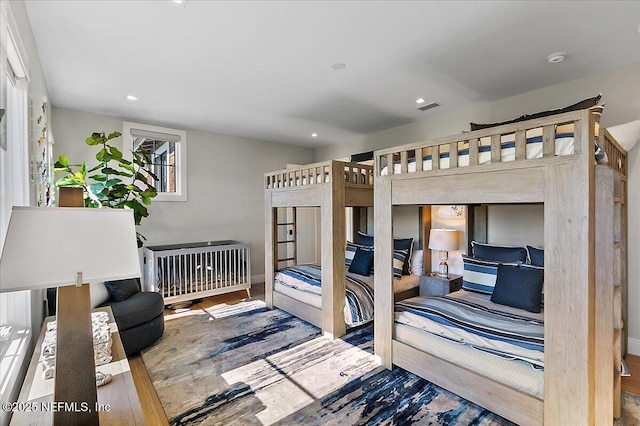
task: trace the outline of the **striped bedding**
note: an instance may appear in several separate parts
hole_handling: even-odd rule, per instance
[[[573,126],[567,125],[565,126],[559,126],[556,132],[555,147],[555,156],[571,155],[574,151],[574,141]],[[542,133],[542,128],[537,128],[526,131],[526,159],[542,158],[543,154]],[[515,134],[506,134],[501,136],[501,162],[515,161]],[[491,153],[490,138],[480,138],[481,145],[478,150],[478,164],[487,164],[491,163]],[[464,167],[469,165],[469,148],[458,150],[458,167]],[[439,168],[444,169],[449,168],[449,152],[442,152],[439,156]],[[422,170],[432,170],[432,155],[427,155],[423,157],[423,166]],[[415,158],[408,159],[408,173],[416,172]],[[401,163],[396,161],[394,164],[394,174],[399,174],[401,171]],[[381,170],[381,175],[387,175],[387,168],[385,167]]]
[[[344,311],[345,323],[350,327],[358,326],[373,320],[374,303],[373,294],[373,290],[365,281],[358,278],[356,274],[347,273],[345,282],[346,292],[345,307]],[[308,264],[306,265],[298,265],[282,269],[275,275],[274,282],[274,287],[277,291],[278,286],[283,286],[290,289],[294,289],[299,292],[306,293],[312,298],[316,300],[321,299],[321,268],[317,265]]]
[[[395,304],[395,322],[409,326],[454,341],[466,344],[477,349],[511,359],[517,359],[529,362],[536,368],[544,368],[544,328],[543,315],[507,307],[490,302],[490,296],[462,290],[443,297],[417,297],[404,300]]]

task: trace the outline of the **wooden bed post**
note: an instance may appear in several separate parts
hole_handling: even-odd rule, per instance
[[[322,326],[324,335],[332,339],[343,336],[346,332],[346,325],[342,314],[345,302],[345,244],[346,240],[344,166],[342,162],[331,162],[330,185],[324,188],[321,211],[322,253]]]
[[[277,239],[276,229],[277,217],[277,213],[272,205],[272,195],[270,191],[265,191],[265,302],[267,307],[271,309],[273,308],[273,294],[274,272],[277,267],[276,263],[277,261],[277,247],[276,243]]]
[[[379,164],[376,164],[374,192],[374,239],[375,288],[374,309],[375,313],[374,320],[374,353],[383,367],[392,369],[392,345],[394,306],[394,297],[392,287],[392,249],[393,245],[392,238],[392,201],[391,181],[379,175]]]
[[[544,423],[551,425],[594,425],[595,386],[594,373],[594,330],[594,255],[595,251],[594,234],[594,213],[593,118],[586,109],[581,115],[582,122],[590,124],[580,126],[574,137],[576,151],[581,154],[564,164],[546,167],[545,176],[544,234],[545,244],[545,325],[545,350]]]

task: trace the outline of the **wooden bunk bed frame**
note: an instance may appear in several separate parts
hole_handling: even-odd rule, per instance
[[[390,369],[394,364],[417,374],[518,424],[578,425],[611,424],[612,418],[620,416],[620,366],[623,293],[626,285],[626,153],[605,130],[598,137],[609,158],[608,166],[596,165],[594,157],[594,118],[590,110],[581,110],[382,150],[375,152],[375,193],[374,216],[376,289],[374,331],[375,353],[382,365]],[[431,355],[395,340],[393,336],[394,314],[391,291],[392,205],[476,204],[477,203],[544,203],[545,279],[545,346],[544,401],[452,363],[445,358]],[[555,125],[574,123],[574,154],[555,157]],[[543,158],[526,160],[526,130],[542,127],[543,131]],[[416,172],[409,172],[408,161],[430,153],[437,159],[442,152],[449,152],[450,168],[438,169],[439,161],[433,161],[432,170],[422,172],[422,161],[416,161]],[[515,134],[515,160],[501,163],[501,135]],[[491,164],[478,165],[478,140],[487,137],[491,140]],[[469,166],[458,167],[458,149],[469,147]],[[394,161],[400,161],[400,170],[394,174]],[[387,164],[388,175],[380,173]]]
[[[337,339],[346,333],[343,311],[345,303],[345,244],[346,240],[345,217],[345,207],[373,207],[373,167],[369,165],[332,160],[278,171],[265,174],[265,302],[269,308],[278,307],[321,328],[326,336]],[[275,272],[278,268],[277,208],[320,207],[321,213],[321,228],[322,310],[312,307],[273,290]]]

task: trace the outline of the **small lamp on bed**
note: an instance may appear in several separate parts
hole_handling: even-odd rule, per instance
[[[429,239],[429,249],[441,251],[439,256],[440,262],[437,274],[441,277],[448,277],[448,266],[446,262],[448,258],[448,251],[454,250],[458,249],[458,230],[444,229],[431,229]]]

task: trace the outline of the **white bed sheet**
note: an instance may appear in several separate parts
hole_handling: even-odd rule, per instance
[[[302,291],[282,284],[275,280],[274,287],[274,291],[283,294],[301,302],[320,309],[322,305],[322,298],[321,294],[315,294],[308,291]],[[394,279],[393,282],[393,289],[394,295],[419,286],[420,275],[405,275],[400,280]],[[365,282],[370,288],[374,288],[374,275],[364,276],[347,272],[348,275]],[[303,285],[304,288],[309,287]]]
[[[478,373],[483,376],[496,381],[533,396],[543,399],[544,395],[544,371],[534,369],[531,364],[520,360],[510,360],[474,348],[470,346],[444,339],[406,325],[394,323],[394,339],[417,349]]]

